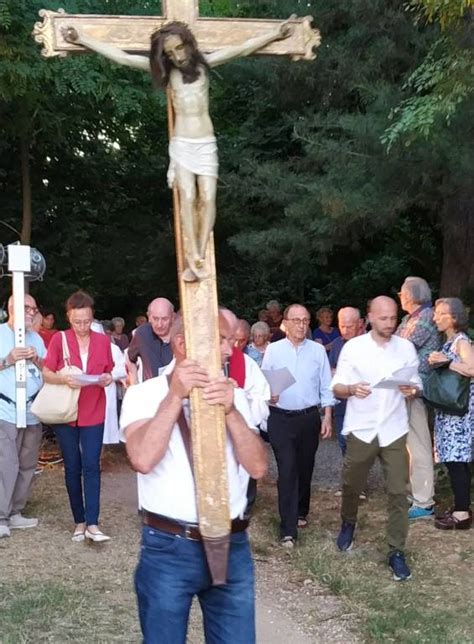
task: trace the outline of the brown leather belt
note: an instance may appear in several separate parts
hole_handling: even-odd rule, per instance
[[[189,539],[201,542],[202,538],[198,525],[176,521],[167,517],[143,510],[143,524],[152,528]],[[231,523],[231,533],[241,532],[247,529],[249,521],[236,518]]]

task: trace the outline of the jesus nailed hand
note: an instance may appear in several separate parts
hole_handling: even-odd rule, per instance
[[[178,22],[167,23],[151,35],[150,56],[132,55],[114,46],[97,41],[73,27],[62,28],[62,35],[67,42],[81,45],[117,63],[150,72],[155,86],[169,91],[174,114],[174,131],[169,144],[170,163],[168,173],[168,184],[178,190],[186,267],[182,274],[182,279],[189,282],[208,278],[204,268],[207,245],[215,223],[216,211],[216,193],[218,174],[218,161],[216,140],[209,112],[209,82],[208,73],[211,68],[239,57],[247,56],[276,40],[287,38],[292,32],[291,22],[296,16],[291,16],[289,20],[283,22],[272,32],[246,41],[239,45],[227,47],[210,53],[201,52],[191,31],[185,24]]]

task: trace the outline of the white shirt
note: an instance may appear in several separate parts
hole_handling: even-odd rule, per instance
[[[258,426],[265,422],[269,415],[269,408],[268,403],[271,396],[270,387],[260,368],[254,360],[244,353],[245,367],[245,376],[244,389],[249,407],[251,420],[254,426]]]
[[[126,377],[126,373],[125,356],[118,346],[111,342],[111,348],[114,367],[111,373],[113,379],[111,383],[105,387],[106,401],[103,442],[105,444],[116,444],[120,442],[117,408],[117,388],[116,381],[120,380]]]
[[[170,438],[168,448],[163,458],[149,474],[138,474],[138,498],[140,507],[151,512],[169,517],[175,520],[193,523],[198,523],[195,486],[192,472],[178,425],[175,423]],[[125,441],[124,431],[131,423],[152,418],[168,392],[168,382],[165,374],[128,388],[123,401],[120,423],[121,429],[121,440]],[[226,436],[226,452],[228,479],[230,515],[232,519],[242,517],[247,503],[247,488],[250,476],[236,460],[231,440]],[[252,430],[257,431],[252,425],[248,404],[243,389],[234,389],[234,404]],[[174,362],[167,367],[166,371],[172,372]]]
[[[335,402],[331,389],[331,372],[326,352],[322,345],[311,340],[306,339],[296,346],[286,338],[269,345],[266,350],[262,363],[262,370],[272,370],[287,367],[297,381],[280,394],[277,406],[287,410],[297,410],[319,405],[323,407],[334,406]]]
[[[393,335],[386,344],[379,345],[373,340],[371,332],[347,341],[341,351],[332,383],[332,388],[337,384],[350,385],[362,382],[373,384],[390,375],[396,370],[408,366],[418,368],[419,362],[415,348],[410,341]],[[359,439],[367,443],[372,442],[376,436],[381,447],[387,446],[408,432],[409,426],[405,399],[398,389],[372,389],[372,393],[362,400],[353,396],[348,398],[342,434],[346,435],[353,433]],[[423,388],[417,370],[411,381],[415,387]]]

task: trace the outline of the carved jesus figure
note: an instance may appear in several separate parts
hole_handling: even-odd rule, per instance
[[[63,35],[68,42],[79,44],[106,57],[114,62],[150,72],[156,87],[169,90],[175,115],[174,132],[169,144],[170,164],[167,178],[170,187],[176,186],[179,192],[181,220],[185,239],[184,247],[186,266],[182,276],[185,281],[195,281],[206,277],[203,267],[207,245],[214,226],[216,213],[216,192],[218,172],[217,146],[212,122],[209,113],[209,82],[208,73],[211,68],[237,58],[252,54],[272,41],[288,37],[292,31],[286,20],[271,34],[250,39],[239,45],[229,47],[207,54],[201,52],[191,31],[183,22],[170,22],[152,34],[149,57],[129,54],[114,46],[97,41],[70,27],[63,30]]]

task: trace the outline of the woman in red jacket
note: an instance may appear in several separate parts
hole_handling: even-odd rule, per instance
[[[114,365],[108,336],[91,331],[94,301],[88,294],[82,291],[78,291],[69,297],[66,303],[66,314],[71,328],[65,332],[70,355],[71,364],[77,366],[86,374],[99,376],[98,383],[91,385],[83,385],[70,375],[64,376],[58,372],[64,367],[61,333],[55,334],[51,340],[44,363],[43,373],[44,381],[53,384],[66,384],[72,388],[81,388],[78,405],[78,417],[75,423],[55,426],[55,432],[63,455],[65,472],[65,480],[71,508],[75,523],[75,529],[72,537],[73,541],[82,541],[87,538],[93,541],[106,541],[110,539],[98,528],[100,504],[100,457],[104,427],[106,397],[104,389],[112,380],[111,372]]]

